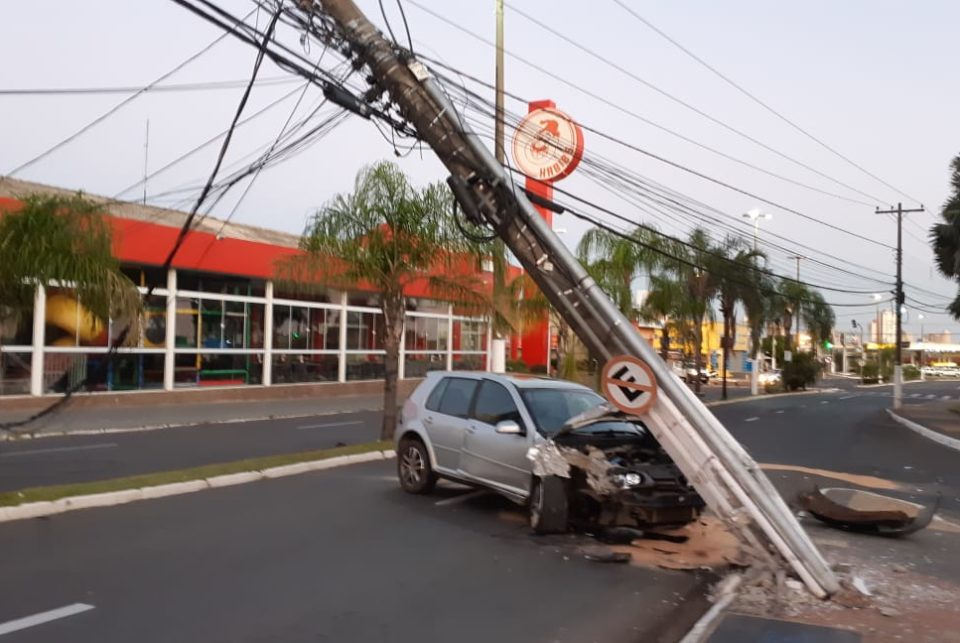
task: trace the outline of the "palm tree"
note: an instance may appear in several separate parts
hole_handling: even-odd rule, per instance
[[[744,273],[744,278],[747,282],[741,298],[745,313],[749,321],[751,345],[751,353],[754,358],[754,369],[760,368],[758,362],[761,352],[761,337],[765,326],[778,318],[780,308],[776,303],[775,281],[765,273],[755,269]]]
[[[72,197],[33,195],[23,197],[21,209],[0,216],[0,321],[15,321],[33,308],[35,286],[60,282],[72,288],[78,301],[100,323],[111,318],[130,327],[138,322],[141,300],[135,284],[121,272],[119,261],[113,256],[111,226],[98,205],[78,194]],[[138,340],[138,328],[126,334],[126,341],[132,343]]]
[[[406,306],[405,290],[414,283],[425,283],[431,292],[479,307],[489,305],[489,296],[483,296],[481,280],[460,275],[465,254],[478,260],[481,248],[464,236],[455,224],[451,195],[445,185],[438,183],[419,190],[412,186],[397,165],[386,161],[359,171],[352,193],[337,195],[318,210],[310,220],[300,243],[305,253],[278,266],[280,278],[294,287],[309,288],[311,284],[344,285],[367,283],[378,291],[384,322],[384,414],[381,437],[385,441],[393,438],[397,417],[397,386],[400,350]]]
[[[814,345],[818,347],[825,341],[831,338],[834,325],[836,320],[833,310],[826,302],[820,292],[816,290],[811,290],[801,310],[802,317],[809,330]]]
[[[685,309],[686,302],[682,286],[674,279],[665,274],[651,274],[650,279],[650,289],[639,312],[640,318],[647,321],[661,322],[660,353],[663,360],[667,361],[670,348],[670,335],[671,329],[681,340],[681,346],[687,334],[688,325],[686,321],[691,316],[689,310]]]
[[[728,236],[723,242],[714,247],[708,258],[708,273],[712,287],[716,293],[723,322],[722,341],[723,364],[722,375],[722,399],[727,399],[727,377],[729,353],[735,343],[736,321],[736,304],[748,297],[747,292],[753,285],[744,277],[755,272],[755,260],[759,253],[750,249],[740,237]]]
[[[941,211],[941,216],[944,222],[936,224],[931,228],[930,237],[938,269],[944,276],[960,281],[960,154],[951,161],[952,173],[950,182],[953,189],[953,193],[944,204]],[[946,310],[956,319],[960,320],[960,290],[957,295]]]
[[[595,227],[587,231],[578,245],[577,254],[580,261],[601,288],[628,319],[635,319],[636,313],[633,296],[633,283],[643,272],[648,272],[660,263],[662,256],[657,250],[662,236],[649,228],[637,227],[626,237],[615,234],[605,229]]]
[[[810,292],[806,285],[793,279],[782,279],[780,283],[778,302],[780,306],[780,315],[785,333],[785,351],[793,350],[793,343],[792,326],[798,312],[801,308],[803,301],[809,299]]]

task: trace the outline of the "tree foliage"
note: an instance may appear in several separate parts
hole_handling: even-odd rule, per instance
[[[426,285],[433,295],[449,299],[481,311],[489,307],[489,297],[481,280],[463,269],[469,264],[480,265],[481,248],[462,234],[455,222],[451,195],[445,184],[436,183],[417,190],[396,164],[382,162],[358,172],[352,193],[336,195],[311,217],[300,242],[305,254],[285,260],[278,267],[278,278],[294,289],[308,290],[319,285],[347,288],[365,287],[379,292],[384,321],[385,385],[383,439],[391,439],[396,425],[398,363],[406,305],[405,289],[417,284]]]
[[[111,227],[97,205],[79,195],[71,197],[32,195],[24,198],[20,209],[0,217],[0,316],[16,317],[32,309],[36,284],[61,284],[74,290],[78,299],[89,312],[102,320],[111,318],[129,323],[137,320],[141,304],[136,285],[121,272],[119,262],[113,255]]]
[[[943,222],[935,224],[930,231],[930,237],[937,267],[944,276],[960,282],[960,154],[951,161],[951,177],[950,181],[952,193],[941,209],[941,216]],[[960,289],[958,293],[946,310],[956,319],[960,319]]]

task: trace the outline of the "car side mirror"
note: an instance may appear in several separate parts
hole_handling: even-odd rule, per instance
[[[505,420],[496,424],[495,429],[496,433],[508,435],[521,435],[525,432],[516,421],[510,420]]]

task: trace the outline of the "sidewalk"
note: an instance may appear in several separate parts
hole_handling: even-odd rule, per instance
[[[926,428],[951,438],[960,439],[960,403],[953,401],[941,402],[935,400],[921,404],[906,405],[895,413],[900,416]]]

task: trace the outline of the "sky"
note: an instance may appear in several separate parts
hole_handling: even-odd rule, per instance
[[[926,235],[948,194],[949,161],[960,152],[955,106],[960,104],[960,86],[955,81],[955,26],[960,20],[960,3],[930,0],[922,3],[869,0],[774,3],[748,0],[668,2],[626,0],[625,5],[783,115],[885,182],[878,181],[815,143],[713,74],[611,0],[588,3],[506,0],[506,90],[527,100],[548,98],[585,125],[785,207],[778,207],[716,184],[586,132],[584,149],[719,210],[750,237],[742,212],[758,207],[773,217],[761,222],[761,247],[773,234],[781,248],[767,248],[771,270],[794,275],[793,254],[813,255],[825,264],[801,260],[801,280],[857,293],[822,291],[835,306],[839,329],[851,330],[851,319],[867,325],[876,313],[872,293],[886,292],[894,274],[894,251],[843,231],[891,246],[897,241],[894,221],[873,211],[877,207],[925,205],[928,212],[908,215],[904,231],[904,274],[908,296],[939,309],[957,287],[936,273]],[[4,23],[18,26],[0,41],[0,89],[144,86],[208,45],[223,32],[171,1],[90,0],[84,3],[56,2],[41,13],[29,3],[4,3]],[[76,140],[15,175],[20,178],[113,197],[140,181],[146,167],[153,172],[227,127],[236,109],[242,87],[210,91],[143,94]],[[368,121],[352,116],[302,154],[263,172],[237,207],[244,183],[233,190],[212,213],[239,222],[300,233],[311,213],[337,193],[349,191],[359,168],[383,159],[395,159],[417,184],[445,179],[445,169],[428,149],[396,159],[393,145]],[[402,0],[416,50],[486,82],[494,82],[494,52],[488,44],[495,36],[494,0]],[[126,95],[17,96],[0,94],[0,175],[9,173],[125,99]],[[287,93],[292,96],[237,130],[224,164],[227,168],[273,140],[293,109],[299,83],[282,80],[254,87],[245,115],[250,115]],[[188,209],[215,161],[215,144],[147,182],[147,202]],[[249,79],[256,51],[228,37],[164,82],[182,83]],[[693,226],[625,201],[580,170],[557,186],[671,234],[685,235]],[[920,311],[908,304],[905,329],[930,333],[960,328],[948,315]],[[567,244],[574,246],[588,225],[564,214],[554,224]],[[384,26],[377,1],[359,0],[358,5],[377,26]],[[254,8],[251,0],[220,0],[222,7],[241,16]],[[383,4],[398,37],[404,32],[396,2]],[[297,110],[303,116],[321,94],[311,87]],[[266,62],[259,77],[276,80],[288,74]],[[298,49],[297,35],[287,28],[278,37]],[[508,99],[507,110],[524,114],[527,104]],[[123,197],[142,199],[143,186],[134,186]],[[459,83],[492,96],[492,92],[461,78]],[[717,123],[717,119],[757,141],[752,142]],[[694,107],[700,114],[664,96],[665,92]],[[306,55],[315,61],[321,52],[315,45]],[[476,35],[459,31],[431,11]],[[546,31],[516,9],[554,30]],[[791,210],[833,225],[828,228]],[[765,169],[765,174],[727,157]]]

